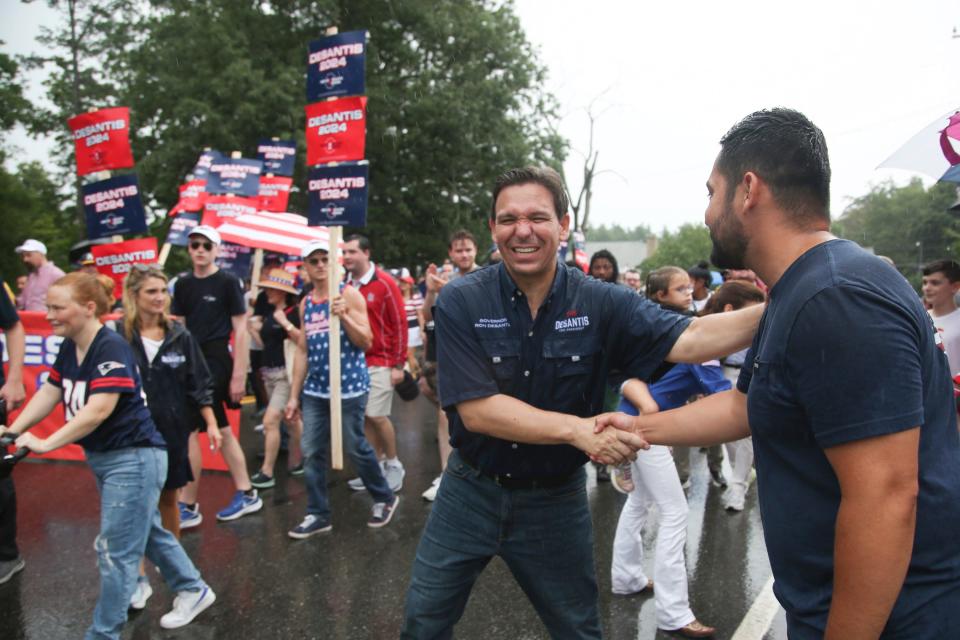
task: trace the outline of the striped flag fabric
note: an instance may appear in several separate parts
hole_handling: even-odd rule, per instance
[[[307,219],[303,216],[291,213],[261,212],[253,214],[245,214],[224,223],[216,229],[224,241],[251,247],[293,255],[299,255],[302,248],[310,242],[320,240],[329,240],[329,231],[327,227],[312,227],[307,225]]]

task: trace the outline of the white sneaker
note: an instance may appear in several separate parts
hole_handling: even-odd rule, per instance
[[[260,423],[253,428],[254,432],[261,433],[265,432],[265,428],[263,423]]]
[[[202,590],[194,592],[184,591],[179,592],[174,601],[172,610],[160,618],[161,627],[168,629],[174,629],[187,625],[199,614],[215,602],[217,596],[209,586],[205,586]]]
[[[137,610],[142,610],[145,608],[147,601],[153,592],[149,582],[144,579],[138,579],[136,588],[130,600],[130,608]]]
[[[399,461],[395,463],[386,462],[384,465],[384,476],[390,488],[394,493],[398,492],[402,489],[405,472],[403,465]]]
[[[347,482],[349,488],[354,491],[363,491],[367,489],[361,477],[357,477],[352,479]]]
[[[422,494],[422,498],[430,502],[435,501],[439,487],[441,482],[442,476],[437,476],[432,482],[430,487],[425,490]]]

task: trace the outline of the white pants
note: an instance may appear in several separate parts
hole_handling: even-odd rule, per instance
[[[651,507],[656,503],[660,514],[654,566],[654,590],[658,628],[669,630],[682,628],[696,619],[689,605],[688,586],[684,556],[688,507],[671,454],[666,446],[652,445],[648,451],[640,451],[636,461],[631,463],[635,490],[629,494],[620,516],[614,542],[611,572],[613,593],[634,593],[646,587],[648,579],[643,568],[643,548],[641,531]]]
[[[724,497],[725,503],[738,505],[742,509],[749,483],[749,479],[754,457],[752,438],[748,437],[724,444],[726,454],[733,473],[729,479],[727,493]]]

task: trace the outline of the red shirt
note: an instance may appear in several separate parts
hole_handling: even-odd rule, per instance
[[[358,289],[366,301],[368,316],[373,335],[372,345],[365,355],[368,367],[397,367],[405,365],[407,354],[407,324],[405,314],[405,303],[396,281],[387,273],[371,264],[370,269],[360,280],[350,279],[350,283]]]

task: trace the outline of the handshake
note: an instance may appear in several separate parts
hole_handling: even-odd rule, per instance
[[[635,460],[638,451],[647,449],[651,446],[642,435],[639,417],[625,414],[625,413],[603,413],[595,417],[582,419],[582,425],[575,431],[571,444],[586,453],[593,462],[610,465],[618,465],[625,462]]]

